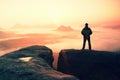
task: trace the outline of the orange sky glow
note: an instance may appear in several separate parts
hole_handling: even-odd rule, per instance
[[[91,37],[92,45],[93,49],[98,50],[106,50],[110,51],[120,49],[120,42],[119,44],[120,38],[119,39],[120,29],[120,0],[0,0],[0,38],[0,54],[14,50],[23,47],[33,45],[45,45],[51,48],[55,51],[59,51],[59,50],[68,48],[81,49],[82,45],[82,36],[80,32],[84,26],[85,23],[88,22],[93,31],[93,35]]]
[[[83,0],[43,0],[18,0],[0,0],[0,12],[1,10],[0,17],[0,25],[5,28],[8,28],[13,26],[17,24],[23,24],[33,25],[37,24],[44,25],[50,24],[63,25],[69,25],[73,27],[78,27],[84,23],[87,22],[94,24],[95,24],[107,21],[119,21],[120,19],[120,10],[119,6],[120,4],[120,0]]]

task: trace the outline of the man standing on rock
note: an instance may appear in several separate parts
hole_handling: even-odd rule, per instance
[[[86,42],[86,40],[88,40],[89,50],[91,50],[91,46],[90,35],[92,34],[92,30],[88,27],[88,23],[85,23],[85,27],[82,29],[81,34],[82,34],[84,39],[83,40],[83,45],[82,50],[84,50]]]

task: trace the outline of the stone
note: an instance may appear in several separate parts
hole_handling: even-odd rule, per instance
[[[79,80],[79,79],[71,75],[66,74],[59,72],[52,68],[52,64],[54,59],[53,60],[53,55],[52,50],[45,46],[41,46],[35,45],[34,46],[30,46],[25,48],[23,48],[19,50],[12,52],[9,53],[0,57],[0,80]]]
[[[87,50],[82,50],[68,49],[64,49],[66,50],[61,50],[61,52],[59,54],[57,68],[57,70],[64,73],[73,75],[77,77],[82,80],[120,80],[120,73],[119,75],[120,71],[120,54],[119,54],[112,52],[103,51]]]

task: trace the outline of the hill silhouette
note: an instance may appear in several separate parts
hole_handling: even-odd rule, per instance
[[[118,53],[104,51],[84,50],[67,49],[65,50],[61,50],[61,52],[59,54],[57,69],[57,70],[67,74],[71,74],[77,77],[81,80],[120,80],[120,54]]]
[[[64,32],[76,31],[74,29],[69,26],[66,26],[62,25],[55,30],[57,31],[62,32],[66,31]]]

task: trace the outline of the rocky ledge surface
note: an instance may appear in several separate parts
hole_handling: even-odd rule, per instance
[[[71,74],[77,77],[82,80],[120,80],[120,54],[118,53],[103,51],[86,50],[79,50],[71,49],[67,49],[65,50],[61,50],[61,52],[59,54],[57,69],[59,71],[64,73]]]
[[[68,75],[57,71],[52,68],[53,56],[52,50],[45,46],[40,46],[34,45],[36,46],[32,46],[21,49],[7,54],[0,57],[0,80],[78,80],[77,78],[71,75]]]

